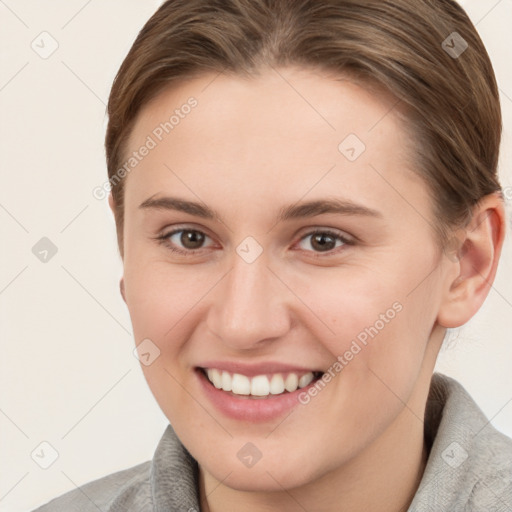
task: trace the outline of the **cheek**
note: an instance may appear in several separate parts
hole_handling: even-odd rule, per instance
[[[154,260],[133,265],[134,258],[125,262],[125,293],[136,344],[149,339],[157,348],[158,357],[149,365],[141,365],[142,370],[152,392],[166,416],[172,419],[176,411],[190,413],[194,417],[200,417],[199,411],[193,409],[194,405],[183,391],[183,386],[188,387],[191,376],[188,371],[188,342],[194,335],[194,331],[203,317],[202,303],[201,299],[213,285],[215,280],[211,272],[205,272],[205,276],[199,276],[197,270],[175,267],[171,270],[168,263]]]
[[[345,353],[356,343],[371,352],[371,340],[381,339],[401,325],[404,314],[404,285],[398,280],[380,279],[376,272],[365,268],[351,268],[327,274],[322,279],[307,277],[294,288],[296,292],[311,309],[315,315],[317,322],[311,321],[309,327],[314,328],[318,338],[329,350],[336,357]]]
[[[387,272],[367,269],[352,269],[339,275],[330,275],[328,279],[309,281],[316,283],[303,291],[306,303],[313,305],[318,319],[310,324],[310,328],[330,354],[333,362],[330,368],[335,376],[331,384],[338,388],[337,397],[340,402],[338,410],[346,410],[349,402],[360,409],[360,418],[373,410],[379,410],[383,404],[400,406],[399,396],[406,402],[420,371],[426,347],[435,318],[435,300],[426,282],[412,293],[413,284],[420,281],[421,267],[408,271],[404,261],[402,271],[389,267]],[[354,402],[353,390],[357,390],[358,404]]]
[[[140,336],[154,338],[162,343],[170,337],[176,339],[174,332],[182,329],[187,323],[182,321],[188,313],[192,312],[207,289],[210,279],[191,274],[190,270],[177,267],[170,271],[168,263],[156,261],[152,261],[145,264],[133,265],[125,264],[125,288],[126,300],[137,340]]]

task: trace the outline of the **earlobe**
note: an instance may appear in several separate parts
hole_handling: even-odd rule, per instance
[[[456,328],[468,322],[480,308],[489,292],[495,277],[505,234],[505,212],[502,198],[497,194],[492,194],[482,199],[474,208],[472,220],[464,230],[460,239],[456,259],[448,258],[450,262],[446,259],[447,268],[445,288],[437,320],[440,325],[447,328]]]
[[[116,207],[112,192],[110,192],[108,196],[108,203],[113,215],[115,224],[116,224],[116,229],[119,229],[119,225],[120,223],[122,227],[122,222],[120,222],[117,216],[118,213]],[[118,246],[121,257],[122,259],[123,257],[122,238],[118,231],[117,237],[118,235]]]
[[[115,207],[112,192],[110,192],[108,198],[108,200],[109,206],[113,214],[115,214]]]
[[[123,276],[120,280],[120,292],[123,299],[126,304],[125,290],[124,285],[124,278]]]

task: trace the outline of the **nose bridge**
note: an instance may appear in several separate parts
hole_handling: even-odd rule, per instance
[[[281,336],[285,333],[289,326],[289,320],[282,299],[282,293],[286,292],[277,285],[275,276],[267,267],[267,260],[262,255],[250,264],[236,253],[233,258],[231,269],[221,283],[221,288],[209,313],[209,328],[227,344],[239,348],[252,348],[262,341]]]

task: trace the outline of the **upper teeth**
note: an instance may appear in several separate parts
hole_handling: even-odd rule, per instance
[[[270,394],[280,394],[286,391],[291,392],[308,385],[313,381],[314,377],[313,372],[308,372],[300,376],[296,373],[288,373],[285,378],[281,373],[273,374],[270,379],[265,375],[260,375],[250,378],[244,375],[235,373],[234,374],[216,369],[207,369],[206,371],[208,378],[217,389],[222,389],[240,395],[268,396]]]

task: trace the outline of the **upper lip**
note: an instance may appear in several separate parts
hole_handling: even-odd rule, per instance
[[[198,365],[199,368],[206,369],[215,369],[244,375],[248,377],[253,377],[259,375],[278,373],[295,373],[320,372],[322,371],[315,368],[285,364],[278,362],[264,362],[252,364],[229,361],[208,361]]]

